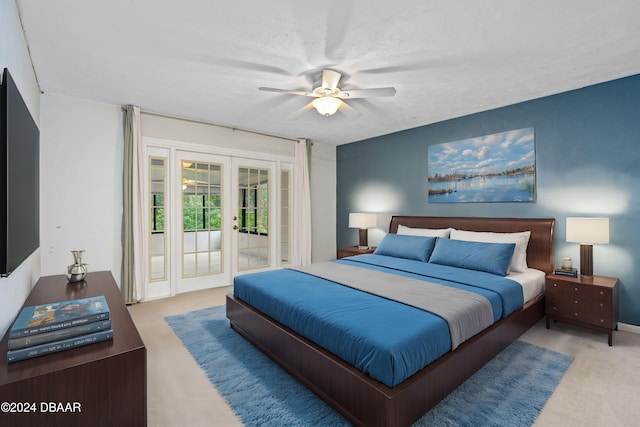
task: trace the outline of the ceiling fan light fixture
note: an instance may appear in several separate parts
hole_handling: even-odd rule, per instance
[[[315,99],[312,103],[313,107],[322,115],[326,116],[330,116],[336,113],[341,104],[341,100],[333,97],[328,96],[324,96]]]
[[[288,117],[293,119],[314,108],[318,111],[318,113],[327,117],[335,114],[338,110],[351,118],[359,117],[359,113],[343,100],[350,99],[376,97],[387,97],[394,96],[396,92],[395,88],[390,87],[343,90],[339,87],[339,82],[342,75],[338,72],[333,70],[325,69],[322,73],[322,81],[321,86],[314,87],[311,92],[296,90],[290,90],[277,88],[263,87],[257,88],[260,90],[316,98]]]

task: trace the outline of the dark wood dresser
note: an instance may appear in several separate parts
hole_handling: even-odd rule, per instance
[[[125,305],[123,298],[110,271],[89,273],[84,282],[70,284],[64,275],[44,277],[39,280],[25,302],[25,306],[104,295],[109,306],[114,339],[8,364],[7,357],[8,330],[0,344],[0,402],[2,406],[0,425],[26,426],[145,426],[147,422],[146,369],[146,349]]]
[[[617,329],[618,319],[618,279],[609,277],[597,276],[588,277],[580,276],[576,278],[551,274],[546,276],[546,287],[545,291],[546,305],[546,328],[550,329],[550,320],[561,321],[608,334],[608,344],[612,345],[613,330]]]

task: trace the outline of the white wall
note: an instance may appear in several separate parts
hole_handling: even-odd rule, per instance
[[[142,136],[212,146],[237,150],[256,151],[277,155],[294,156],[293,141],[286,139],[274,137],[198,122],[142,113],[141,118]]]
[[[41,99],[41,189],[41,255],[42,275],[64,274],[68,265],[74,261],[70,251],[76,249],[86,250],[82,261],[87,262],[89,271],[111,270],[117,283],[120,283],[121,258],[122,176],[123,148],[122,107],[60,96],[44,94]]]
[[[8,68],[20,91],[36,123],[40,124],[40,96],[24,39],[14,0],[0,0],[0,70]],[[40,250],[37,250],[7,278],[0,278],[0,336],[2,336],[24,302],[31,288],[40,275]]]

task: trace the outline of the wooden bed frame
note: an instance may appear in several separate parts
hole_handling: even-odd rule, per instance
[[[293,376],[341,413],[352,424],[366,426],[408,426],[418,419],[544,316],[544,296],[539,297],[461,345],[454,351],[448,353],[397,386],[390,388],[364,374],[322,348],[229,294],[226,308],[231,327],[266,354]],[[393,216],[390,223],[390,232],[395,233],[399,224],[417,228],[453,228],[475,231],[509,232],[532,231],[527,253],[527,266],[551,273],[554,265],[554,219],[441,217]]]

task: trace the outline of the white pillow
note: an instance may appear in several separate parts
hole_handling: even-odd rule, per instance
[[[451,229],[450,238],[452,239],[479,242],[502,243],[515,243],[514,251],[509,269],[510,271],[519,272],[526,272],[527,268],[527,264],[526,260],[527,254],[526,252],[531,233],[530,231],[511,233],[479,232]]]
[[[397,234],[418,236],[433,237],[437,237],[448,238],[450,233],[451,228],[441,229],[429,229],[413,228],[401,225],[398,225]]]

